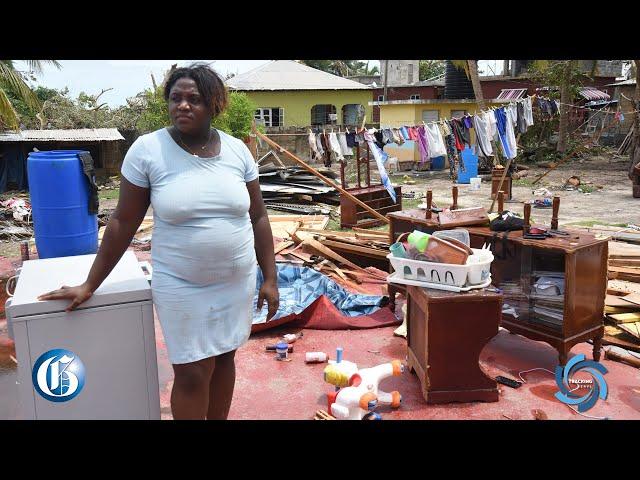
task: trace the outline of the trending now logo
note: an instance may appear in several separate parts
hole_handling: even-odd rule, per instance
[[[36,391],[44,398],[53,402],[65,402],[71,400],[80,393],[84,385],[85,379],[85,369],[84,365],[77,355],[68,350],[60,349],[55,349],[46,352],[39,357],[34,366],[32,373],[33,384]]]
[[[578,412],[584,412],[593,407],[598,399],[606,400],[608,392],[607,385],[603,375],[609,371],[598,362],[587,360],[584,354],[580,354],[575,356],[566,364],[564,368],[560,366],[556,367],[556,381],[560,391],[554,395],[557,399],[569,405],[577,405]],[[581,371],[589,373],[593,379],[581,380],[570,378],[576,373]]]

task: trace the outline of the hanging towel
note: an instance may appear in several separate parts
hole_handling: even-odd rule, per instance
[[[426,132],[428,136],[429,148],[429,153],[431,158],[443,156],[447,154],[445,145],[444,144],[444,140],[441,134],[440,130],[436,124],[427,124],[426,127]]]
[[[345,133],[340,132],[339,134],[338,132],[338,140],[339,142],[342,155],[347,156],[352,156],[353,154],[352,148],[349,147],[347,143],[347,134]]]
[[[483,113],[481,113],[474,116],[473,120],[474,122],[474,128],[476,136],[476,140],[479,146],[481,155],[486,158],[492,156],[493,152],[491,143],[490,128],[489,121]]]
[[[334,131],[329,134],[329,138],[330,148],[332,152],[334,152],[338,161],[344,161],[344,158],[342,152],[341,146],[338,139],[337,135]]]
[[[396,202],[396,194],[392,184],[387,174],[386,170],[383,163],[387,160],[388,156],[383,150],[378,147],[374,141],[369,140],[368,143],[370,151],[373,155],[377,165],[381,180],[387,191],[395,204]]]

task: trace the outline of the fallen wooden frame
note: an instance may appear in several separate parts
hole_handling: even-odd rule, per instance
[[[360,206],[370,213],[375,217],[381,221],[389,224],[390,220],[354,196],[346,190],[330,179],[322,174],[295,155],[282,147],[262,133],[256,130],[257,137],[263,140],[271,147],[286,155],[299,164],[306,170],[322,180],[326,184],[334,188],[353,202]]]

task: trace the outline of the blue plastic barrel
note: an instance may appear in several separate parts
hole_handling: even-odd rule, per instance
[[[97,214],[89,214],[90,191],[88,179],[84,175],[82,163],[78,155],[82,150],[56,150],[50,151],[30,152],[27,162],[27,169],[36,244],[39,258],[48,258],[92,254],[98,251],[98,225]]]
[[[472,177],[478,177],[478,157],[473,153],[471,149],[467,147],[461,153],[461,161],[464,162],[465,170],[464,172],[458,169],[458,174],[457,183],[462,184],[469,184]]]
[[[431,170],[443,170],[445,167],[445,157],[443,156],[437,156],[439,157],[435,157],[431,158],[431,164],[430,162]]]

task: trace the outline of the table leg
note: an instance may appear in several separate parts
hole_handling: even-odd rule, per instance
[[[593,358],[594,360],[599,362],[601,357],[601,353],[602,345],[603,334],[599,334],[598,336],[594,338],[593,342]]]

